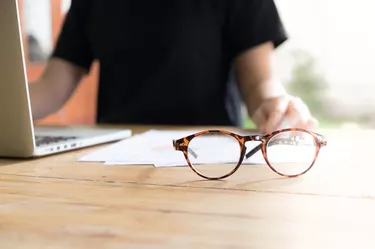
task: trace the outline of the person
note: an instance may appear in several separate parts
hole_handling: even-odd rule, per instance
[[[156,1],[144,0],[105,1],[99,0],[72,0],[55,47],[43,73],[38,81],[30,84],[30,92],[33,118],[37,120],[45,117],[61,108],[70,97],[83,77],[88,74],[94,61],[99,61],[100,69],[97,108],[97,123],[196,125],[221,125],[228,126],[239,125],[237,117],[233,117],[234,110],[227,106],[231,99],[244,104],[249,115],[260,131],[269,132],[277,128],[282,120],[288,120],[290,127],[312,128],[317,126],[318,122],[311,114],[307,105],[296,96],[291,96],[275,77],[273,63],[274,50],[288,39],[276,6],[273,0],[189,0],[185,1],[165,0]],[[230,90],[229,77],[232,70],[235,75],[236,86],[239,93],[236,98]]]

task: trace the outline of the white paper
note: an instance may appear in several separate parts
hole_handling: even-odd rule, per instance
[[[196,132],[197,131],[165,131],[151,130],[144,133],[136,135],[90,153],[80,158],[79,161],[100,162],[104,162],[107,164],[154,164],[155,161],[162,161],[163,157],[166,160],[171,160],[171,158],[175,158],[179,161],[184,158],[182,152],[173,150],[173,139],[177,139]]]
[[[151,130],[144,133],[136,135],[88,154],[80,158],[79,161],[84,162],[102,162],[108,165],[153,165],[156,167],[173,167],[188,166],[187,162],[184,155],[181,151],[176,151],[173,146],[173,140],[178,139],[197,132],[191,130],[179,131]],[[211,137],[210,144],[202,138],[202,142],[198,145],[202,147],[195,147],[199,155],[198,159],[190,158],[193,164],[203,163],[204,164],[221,164],[228,163],[228,159],[232,163],[237,163],[240,155],[239,147],[232,146],[237,142],[224,139],[214,143]],[[284,145],[269,148],[269,159],[274,163],[308,162],[313,159],[315,149],[306,146]],[[261,149],[248,159],[244,158],[242,164],[266,164]],[[246,143],[247,153],[261,142],[250,141]],[[199,154],[203,149],[204,153]]]
[[[160,130],[151,130],[144,133],[136,135],[100,149],[92,152],[80,158],[79,161],[84,162],[102,162],[108,165],[153,165],[157,167],[187,166],[187,163],[183,153],[180,151],[176,151],[173,147],[173,140],[181,138],[185,136],[190,135],[199,131],[193,130],[176,131]],[[265,162],[260,151],[244,163],[265,163]],[[217,153],[223,153],[223,149],[227,145],[223,143],[210,146],[218,146]],[[213,158],[217,158],[218,154],[213,155],[205,155]],[[246,143],[247,147],[251,147],[250,142]],[[259,143],[254,142],[254,146],[258,145]]]

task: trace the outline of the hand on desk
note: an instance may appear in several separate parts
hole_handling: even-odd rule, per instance
[[[268,133],[281,128],[280,126],[284,120],[288,123],[284,124],[288,127],[295,127],[307,129],[315,129],[318,125],[318,121],[312,116],[308,107],[300,98],[288,95],[270,99],[263,101],[255,112],[252,116],[252,120],[260,131],[263,132]]]

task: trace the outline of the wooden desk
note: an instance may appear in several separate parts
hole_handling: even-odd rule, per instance
[[[314,169],[306,175],[297,179],[287,179],[277,176],[265,166],[244,166],[233,176],[223,181],[209,181],[201,179],[187,167],[169,168],[155,168],[151,166],[107,166],[97,163],[76,163],[78,157],[97,147],[30,161],[14,160],[0,160],[0,248],[55,248],[206,248],[296,248],[301,249],[314,248],[375,248],[375,200],[375,167],[372,157],[375,131],[328,131],[322,131],[329,137],[328,146],[324,148]],[[152,127],[133,128],[134,134]]]

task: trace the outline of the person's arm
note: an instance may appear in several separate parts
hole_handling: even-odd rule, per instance
[[[273,53],[274,49],[283,43],[287,38],[285,30],[278,13],[274,0],[231,0],[229,5],[228,20],[226,27],[226,32],[229,43],[229,51],[234,63],[236,72],[236,76],[243,99],[250,115],[255,111],[257,107],[264,99],[280,95],[285,93],[283,86],[275,78],[273,64]]]
[[[85,71],[77,66],[61,59],[57,58],[51,58],[48,62],[45,70],[41,78],[37,81],[29,84],[30,99],[31,103],[33,119],[36,120],[41,119],[55,112],[63,106],[71,96],[77,85],[84,75]]]
[[[237,79],[241,92],[243,100],[245,103],[250,117],[264,100],[281,96],[286,94],[286,91],[280,81],[276,79],[274,71],[273,60],[274,45],[270,42],[266,42],[242,53],[235,61],[235,66]]]
[[[90,6],[90,2],[83,0],[72,0],[70,9],[67,14],[55,48],[40,79],[29,85],[33,118],[35,120],[40,119],[56,111],[63,106],[70,97],[76,88],[82,77],[88,73],[93,62],[94,58],[86,27],[88,21],[87,16]]]

